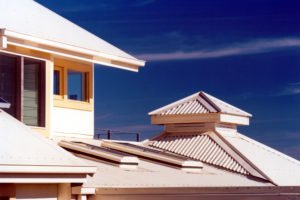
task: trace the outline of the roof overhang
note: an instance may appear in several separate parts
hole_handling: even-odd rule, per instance
[[[43,173],[29,174],[21,174],[9,173],[1,174],[0,172],[0,183],[84,183],[88,180],[86,174],[47,174]]]
[[[240,125],[249,125],[249,117],[234,115],[222,113],[209,113],[207,114],[197,114],[177,115],[152,115],[151,118],[151,123],[154,124],[158,125],[175,124],[179,124],[188,123],[186,124],[193,123],[222,123]]]
[[[86,178],[88,174],[93,174],[97,171],[97,167],[89,166],[48,166],[26,165],[0,165],[0,183],[86,183]]]
[[[33,173],[38,173],[57,174],[93,174],[96,172],[97,168],[92,166],[81,166],[83,167],[77,166],[39,166],[25,165],[27,166],[21,165],[1,165],[0,168],[0,172],[1,174],[8,173],[28,173],[32,174]]]
[[[118,56],[92,50],[87,49],[58,42],[35,37],[30,35],[23,34],[12,31],[6,29],[0,28],[0,49],[6,49],[10,45],[16,46],[43,52],[72,59],[108,66],[137,72],[139,68],[145,65],[145,61],[141,60],[123,57]]]

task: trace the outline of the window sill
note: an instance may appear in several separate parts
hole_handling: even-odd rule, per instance
[[[66,108],[78,110],[89,111],[93,111],[93,104],[91,99],[89,102],[80,101],[65,99],[62,96],[56,95],[54,97],[54,107]]]

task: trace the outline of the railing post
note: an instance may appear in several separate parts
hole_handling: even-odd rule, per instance
[[[110,130],[107,130],[107,139],[110,140],[111,138],[111,134]]]

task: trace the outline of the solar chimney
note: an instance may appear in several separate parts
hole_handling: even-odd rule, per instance
[[[1,97],[0,98],[0,107],[1,109],[6,108],[6,109],[10,108],[11,104]]]

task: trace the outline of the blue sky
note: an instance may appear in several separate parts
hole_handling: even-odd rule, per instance
[[[299,10],[300,2],[296,0],[247,0],[243,1],[231,0],[194,1],[162,0],[91,0],[87,1],[77,0],[39,0],[40,3],[127,52],[137,57],[148,61],[145,67],[139,73],[135,73],[99,66],[95,70],[95,97],[96,101],[95,124],[97,128],[109,128],[115,130],[142,132],[144,138],[159,133],[160,127],[150,126],[150,120],[146,113],[162,106],[196,92],[202,90],[249,112],[253,114],[250,126],[238,129],[243,133],[292,156],[300,159],[300,14]]]

